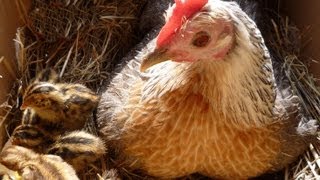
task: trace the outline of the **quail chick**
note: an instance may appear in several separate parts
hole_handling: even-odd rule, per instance
[[[17,171],[22,178],[28,180],[39,179],[54,180],[59,179],[64,180],[75,179],[79,179],[76,174],[73,168],[67,163],[62,160],[59,156],[51,155],[44,155],[36,153],[29,149],[19,146],[14,146],[14,145],[6,148],[0,155],[0,162],[9,169],[13,171]]]
[[[5,165],[0,164],[0,179],[5,180],[19,180],[23,178],[18,174],[18,172],[17,171],[13,171],[4,166]]]
[[[34,125],[39,124],[41,122],[40,117],[36,114],[34,110],[30,108],[28,108],[24,110],[23,113],[22,117],[21,124],[25,124]]]
[[[49,154],[57,155],[73,166],[76,171],[81,171],[86,165],[94,162],[101,157],[102,157],[106,150],[103,141],[99,138],[93,135],[83,131],[74,131],[58,138],[54,144],[48,151]]]
[[[23,102],[20,109],[24,110],[28,108],[32,109],[40,118],[44,124],[49,124],[49,128],[53,125],[58,126],[61,132],[68,130],[74,130],[79,129],[83,127],[87,118],[92,114],[92,112],[96,107],[99,100],[99,96],[83,85],[79,84],[57,83],[56,84],[47,82],[35,82],[27,87],[25,92],[23,96]]]
[[[28,124],[22,124],[15,129],[11,137],[11,142],[13,145],[17,145],[29,148],[39,153],[43,153],[54,141],[55,136],[52,136],[53,133],[47,131],[34,125]]]
[[[51,132],[46,134],[48,134],[52,137],[59,135],[60,135],[63,129],[63,123],[61,122],[51,122],[41,118],[39,116],[32,108],[28,108],[24,110],[23,113],[21,124],[24,125],[34,126],[41,129],[45,132]]]
[[[35,112],[32,108],[28,108],[23,111],[22,121],[21,119],[21,124],[15,128],[11,136],[11,142],[13,145],[17,145],[29,148],[39,153],[43,153],[47,150],[48,146],[52,145],[52,144],[57,136],[61,134],[61,124],[47,122],[42,120],[41,119]]]

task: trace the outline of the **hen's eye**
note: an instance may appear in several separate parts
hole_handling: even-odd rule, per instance
[[[201,32],[196,33],[192,41],[192,44],[197,47],[204,47],[208,44],[210,40],[210,36],[207,32],[203,31],[199,31]]]

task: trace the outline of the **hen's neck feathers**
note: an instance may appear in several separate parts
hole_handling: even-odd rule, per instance
[[[253,21],[244,13],[240,9],[237,5],[231,3],[232,12],[230,14],[236,30],[235,34],[236,38],[235,46],[226,57],[223,61],[205,60],[192,63],[178,63],[169,61],[155,66],[147,73],[149,77],[142,91],[142,101],[147,101],[153,98],[159,98],[168,93],[177,90],[181,92],[182,96],[192,93],[200,93],[210,104],[213,111],[220,112],[234,123],[246,127],[259,126],[263,124],[268,124],[273,122],[273,112],[275,97],[275,84],[270,56],[260,32]]]

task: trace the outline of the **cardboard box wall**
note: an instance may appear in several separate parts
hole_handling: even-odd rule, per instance
[[[308,32],[307,37],[309,34],[312,39],[312,41],[301,51],[305,57],[309,57],[315,60],[319,61],[319,63],[312,63],[310,70],[319,80],[320,76],[320,0],[309,0],[305,1],[301,0],[285,0],[282,6],[284,13],[289,15],[290,19],[301,29],[306,28],[304,27],[310,26],[310,32]],[[320,80],[317,81],[318,85],[320,85]]]
[[[2,103],[5,99],[6,95],[10,88],[14,79],[15,78],[10,69],[11,69],[15,72],[15,67],[13,63],[14,61],[14,46],[13,39],[15,35],[16,29],[19,25],[19,17],[14,1],[10,0],[2,0],[1,2],[0,0],[1,5],[0,6],[0,58],[2,55],[5,59],[7,65],[5,67],[5,62],[0,63],[0,74],[3,78],[0,78],[0,103]]]
[[[15,80],[16,76],[16,72],[17,70],[15,62],[15,54],[14,41],[16,30],[18,27],[22,25],[22,20],[17,8],[16,4],[16,0],[4,0],[0,0],[0,58],[4,57],[3,61],[0,64],[0,104],[6,101],[8,93],[10,90]],[[3,126],[3,119],[0,118],[0,148],[2,147],[6,139],[5,132],[5,126]],[[26,4],[26,8],[30,4],[30,0],[22,0],[20,1]],[[5,112],[0,111],[0,116],[4,115]]]

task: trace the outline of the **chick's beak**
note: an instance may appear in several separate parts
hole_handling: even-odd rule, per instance
[[[140,66],[140,71],[142,72],[146,71],[146,70],[154,65],[155,65],[162,62],[166,61],[170,59],[169,55],[167,53],[168,49],[164,48],[156,48],[154,51],[146,55],[142,61],[142,62]]]
[[[24,101],[20,107],[20,110],[25,110],[28,106]]]

